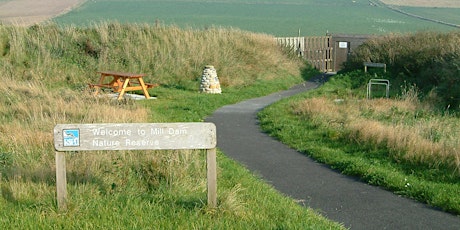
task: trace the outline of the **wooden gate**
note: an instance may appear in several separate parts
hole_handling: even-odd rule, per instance
[[[335,72],[334,64],[332,36],[313,36],[309,37],[292,37],[276,38],[278,44],[288,47],[294,51],[300,56],[304,57],[306,59],[317,69],[322,72]]]
[[[317,69],[322,72],[334,72],[333,57],[333,52],[332,36],[316,36],[314,37],[305,37],[305,48],[303,56]]]

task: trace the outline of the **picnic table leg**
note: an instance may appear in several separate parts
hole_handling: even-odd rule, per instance
[[[102,88],[98,86],[94,86],[95,90],[96,89],[94,93],[94,96],[97,96],[99,93],[101,89]],[[104,81],[105,75],[101,74],[101,76],[98,84],[101,85],[102,85]]]
[[[97,96],[99,94],[100,88],[101,87],[95,86],[94,85],[95,91],[93,94],[95,96]]]
[[[123,83],[123,85],[121,91],[120,91],[117,99],[120,100],[122,99],[124,94],[125,94],[126,89],[129,83],[129,78],[126,78]]]
[[[123,82],[119,77],[115,76],[112,77],[114,77],[112,81],[108,84],[112,87],[113,92],[119,92],[121,91],[123,86]]]
[[[148,94],[147,88],[142,78],[139,78],[139,82],[142,88],[142,90],[144,94],[146,99],[149,99],[150,97],[149,92]]]

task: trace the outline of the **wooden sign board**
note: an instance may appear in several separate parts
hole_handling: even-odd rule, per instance
[[[386,72],[386,64],[384,63],[377,63],[367,62],[363,62],[364,67],[364,71],[367,72],[367,68],[370,67],[384,68],[384,72]]]
[[[212,123],[201,123],[116,123],[94,124],[59,124],[54,127],[54,145],[56,152],[56,173],[57,203],[59,209],[65,209],[67,193],[66,184],[66,175],[65,156],[64,152],[69,151],[112,150],[158,150],[191,149],[207,149],[207,176],[208,198],[208,205],[215,208],[217,204],[217,175],[216,152],[216,126]]]
[[[99,150],[155,150],[178,149],[210,149],[216,147],[216,126],[212,123],[200,123],[131,123],[85,124],[66,124],[56,125],[54,129],[54,146],[57,151],[76,151]]]

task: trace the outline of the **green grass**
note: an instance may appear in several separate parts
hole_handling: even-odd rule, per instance
[[[157,27],[145,25],[103,23],[90,28],[62,27],[54,25],[39,25],[28,28],[0,26],[0,81],[0,91],[6,93],[0,99],[0,203],[0,229],[251,229],[342,229],[341,225],[327,220],[313,210],[300,206],[218,151],[218,204],[216,209],[206,206],[206,158],[204,151],[106,151],[70,152],[66,156],[68,195],[68,209],[61,212],[56,208],[55,159],[52,129],[57,124],[80,123],[125,123],[201,121],[214,110],[223,105],[285,89],[303,80],[301,75],[302,61],[285,53],[275,43],[273,37],[234,30],[213,29],[205,30],[182,30],[176,27]],[[162,85],[149,91],[158,99],[141,101],[125,100],[120,102],[101,97],[93,97],[86,84],[97,79],[96,71],[100,69],[147,73],[146,81]],[[198,93],[200,76],[203,66],[212,64],[216,67],[223,90],[221,96]]]
[[[261,229],[339,229],[339,225],[328,222],[311,210],[306,209],[296,204],[291,200],[281,195],[271,187],[253,176],[247,170],[219,153],[218,160],[220,170],[218,181],[219,188],[218,193],[219,204],[217,209],[209,209],[205,204],[206,196],[203,190],[205,184],[202,178],[205,170],[203,165],[190,166],[190,157],[202,159],[203,152],[187,154],[177,163],[184,167],[191,167],[195,171],[192,175],[186,176],[185,180],[191,180],[195,182],[195,187],[185,186],[172,177],[169,182],[160,181],[158,185],[152,184],[150,189],[143,188],[135,178],[147,179],[145,173],[160,170],[149,166],[149,161],[142,162],[130,159],[145,153],[135,154],[131,153],[119,154],[115,153],[113,165],[109,165],[107,175],[115,173],[119,179],[110,185],[104,193],[101,189],[104,185],[104,178],[92,178],[87,182],[75,182],[71,174],[68,188],[69,194],[69,209],[64,212],[57,212],[54,205],[54,195],[51,191],[54,186],[37,181],[41,188],[51,190],[39,203],[37,197],[26,200],[14,198],[18,195],[11,194],[5,182],[2,186],[2,195],[0,212],[3,218],[0,222],[1,228],[14,229],[122,229],[130,228],[137,229]],[[135,166],[126,166],[136,161]],[[114,185],[118,180],[122,183]],[[192,164],[196,164],[194,159]]]
[[[140,102],[151,110],[151,115],[157,119],[164,118],[165,121],[186,122],[203,121],[204,118],[220,107],[227,104],[232,104],[247,99],[263,96],[270,92],[274,92],[286,89],[296,83],[300,83],[303,79],[292,76],[288,76],[268,81],[261,81],[250,86],[239,88],[223,88],[223,94],[198,94],[192,91],[186,91],[178,89],[170,89],[160,88],[155,91],[155,95],[162,100],[146,101]]]
[[[12,183],[21,183],[11,176],[11,169],[5,168],[9,181],[3,180],[0,212],[3,217],[0,226],[11,228],[34,229],[76,228],[80,229],[111,228],[206,229],[341,229],[340,225],[328,221],[310,209],[305,209],[281,194],[220,152],[218,154],[218,209],[209,209],[206,204],[206,184],[205,153],[201,151],[183,152],[166,151],[142,152],[111,152],[69,154],[67,160],[87,169],[82,174],[76,169],[68,171],[69,210],[58,213],[55,203],[54,185],[52,170],[34,180],[32,175],[23,175],[25,182],[33,184],[24,186],[28,193],[41,195],[37,197],[16,194],[17,189],[11,189]],[[299,81],[298,77],[282,81],[266,82],[240,90],[230,89],[222,95],[208,95],[182,90],[161,88],[156,91],[158,99],[138,102],[143,106],[150,110],[151,121],[159,122],[192,121],[201,120],[216,108],[222,105],[239,101],[245,98],[254,97],[284,88]],[[5,153],[5,166],[9,165],[8,154]]]
[[[277,36],[297,36],[300,28],[302,36],[310,35],[323,35],[327,32],[331,33],[360,34],[380,34],[413,32],[423,30],[450,31],[455,29],[449,27],[405,16],[383,7],[371,6],[367,0],[346,1],[342,0],[320,1],[300,1],[296,0],[284,1],[275,0],[262,2],[251,0],[243,1],[239,0],[223,1],[128,1],[101,0],[97,1],[88,1],[81,7],[55,19],[58,24],[86,26],[103,21],[115,21],[123,23],[140,23],[176,25],[182,28],[188,28],[231,27],[254,32],[271,34]],[[459,13],[460,9],[438,9],[429,12],[431,17],[440,17],[453,13]],[[452,20],[446,17],[447,21]]]
[[[348,83],[342,81],[340,75],[317,90],[283,100],[266,108],[259,115],[263,129],[286,144],[345,174],[359,177],[364,181],[370,184],[381,186],[390,190],[397,194],[415,199],[456,214],[460,214],[460,179],[458,171],[454,168],[438,163],[439,159],[426,159],[430,163],[402,158],[394,155],[403,155],[403,153],[396,153],[385,145],[372,140],[368,142],[360,140],[358,136],[348,135],[352,132],[348,130],[348,119],[354,120],[354,111],[348,110],[345,115],[338,115],[338,119],[333,120],[324,114],[318,113],[310,117],[297,112],[297,108],[302,107],[301,103],[309,98],[327,97],[331,101],[335,98],[342,98],[346,101],[355,101],[364,116],[371,120],[377,120],[382,119],[380,112],[373,112],[371,108],[367,113],[366,105],[355,97],[350,95],[362,95],[363,88],[359,88],[360,92],[355,92],[347,87]],[[422,126],[429,120],[443,119],[442,115],[425,111],[425,116],[422,110],[418,110],[413,113],[406,112],[394,113],[386,119],[390,119],[390,123],[397,123],[397,119],[409,119],[414,118],[418,122],[408,121],[416,126]],[[372,132],[373,128],[368,126],[369,132]],[[328,113],[338,114],[333,110]],[[329,107],[330,105],[323,104],[322,106]],[[399,111],[396,107],[392,111]],[[338,108],[344,107],[337,104]],[[348,104],[353,102],[344,102]]]

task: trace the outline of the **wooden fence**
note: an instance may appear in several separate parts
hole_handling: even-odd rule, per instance
[[[306,41],[305,37],[277,37],[276,40],[278,44],[284,46],[288,48],[293,52],[297,53],[299,56],[303,56],[303,54],[302,54],[305,49],[305,41]]]
[[[284,37],[276,38],[277,43],[284,46],[288,47],[294,52],[308,60],[314,67],[320,71],[325,72],[335,72],[334,66],[333,47],[332,40],[332,36],[313,36],[311,37]]]

